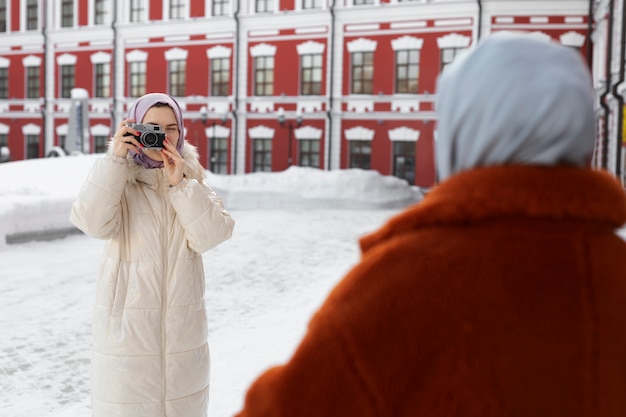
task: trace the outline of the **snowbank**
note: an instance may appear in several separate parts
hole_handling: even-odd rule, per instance
[[[285,171],[269,173],[254,173],[239,175],[218,175],[208,172],[207,181],[221,195],[228,210],[271,209],[305,210],[310,209],[395,209],[404,207],[419,201],[422,195],[419,189],[411,186],[405,181],[392,176],[384,176],[374,171],[355,169],[327,171],[312,168],[292,167]],[[23,241],[52,239],[77,232],[68,219],[70,207],[98,155],[81,155],[69,157],[34,159],[0,164],[0,247],[8,243],[18,243]]]

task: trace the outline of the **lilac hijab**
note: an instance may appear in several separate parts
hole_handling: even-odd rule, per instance
[[[175,99],[168,95],[160,93],[149,93],[139,98],[132,107],[128,110],[127,117],[134,119],[136,123],[141,123],[148,110],[155,105],[160,103],[168,105],[174,112],[178,127],[179,135],[179,139],[177,145],[178,152],[182,154],[184,142],[183,114],[179,105]],[[153,160],[143,153],[138,153],[132,152],[132,158],[137,164],[147,168],[159,168],[163,166],[163,162]]]

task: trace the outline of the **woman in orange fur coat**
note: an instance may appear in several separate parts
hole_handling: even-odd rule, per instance
[[[362,259],[335,288],[310,323],[307,333],[287,364],[269,369],[249,388],[240,417],[318,417],[418,416],[479,417],[626,417],[626,245],[615,232],[626,222],[626,199],[621,185],[611,175],[587,167],[594,147],[594,95],[589,74],[580,56],[569,48],[525,36],[508,34],[491,36],[447,69],[438,82],[437,168],[441,182],[423,201],[391,219],[383,228],[361,240]]]

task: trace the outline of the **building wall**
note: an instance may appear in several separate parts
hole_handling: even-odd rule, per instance
[[[211,0],[191,0],[183,19],[168,19],[169,0],[149,2],[143,22],[130,22],[129,2],[118,0],[107,2],[109,9],[104,24],[94,25],[94,0],[74,1],[74,28],[61,28],[61,0],[40,1],[38,30],[25,30],[25,0],[11,0],[7,33],[0,33],[0,65],[9,68],[8,98],[0,98],[0,135],[6,131],[12,161],[27,158],[26,134],[40,133],[38,157],[46,157],[65,135],[72,136],[68,129],[73,99],[60,98],[60,63],[75,62],[75,86],[88,92],[89,150],[94,150],[93,138],[107,129],[111,136],[136,98],[128,97],[128,62],[145,59],[147,69],[146,90],[168,92],[168,57],[186,57],[186,95],[178,97],[185,114],[186,139],[198,147],[202,163],[209,167],[209,144],[220,136],[228,139],[227,173],[239,174],[252,172],[255,140],[272,140],[272,170],[277,171],[298,163],[298,151],[303,139],[320,139],[320,169],[349,169],[351,144],[362,140],[371,146],[371,168],[386,174],[394,174],[394,146],[403,143],[414,150],[415,163],[407,172],[409,182],[426,187],[435,184],[434,150],[436,81],[441,69],[441,49],[447,47],[466,48],[493,31],[522,30],[575,47],[585,56],[588,44],[588,1],[416,0],[407,2],[374,0],[372,5],[353,5],[350,0],[320,1],[318,9],[304,9],[298,0],[278,0],[270,4],[276,11],[256,13],[254,0],[233,0],[224,16],[211,16]],[[417,93],[396,94],[396,51],[407,49],[419,49],[419,76]],[[315,51],[322,53],[322,85],[320,95],[302,96],[299,67],[301,54]],[[354,94],[351,90],[353,52],[372,51],[374,59],[372,94]],[[255,96],[254,57],[273,55],[275,66],[273,95]],[[228,57],[230,64],[229,96],[211,97],[211,57]],[[111,98],[94,98],[94,62],[111,62]],[[42,76],[39,99],[25,99],[25,65],[39,65]],[[286,120],[281,126],[277,116],[282,112]]]

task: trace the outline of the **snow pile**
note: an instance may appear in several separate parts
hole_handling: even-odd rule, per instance
[[[396,177],[382,175],[374,171],[355,169],[327,171],[294,166],[285,171],[268,173],[254,173],[239,175],[218,175],[208,172],[207,181],[223,199],[227,210],[248,209],[282,209],[295,210],[318,209],[399,209],[419,201],[422,195],[419,189]],[[98,155],[80,155],[71,157],[35,159],[0,164],[0,247],[6,244],[36,239],[51,239],[77,232],[68,219],[70,207]]]

